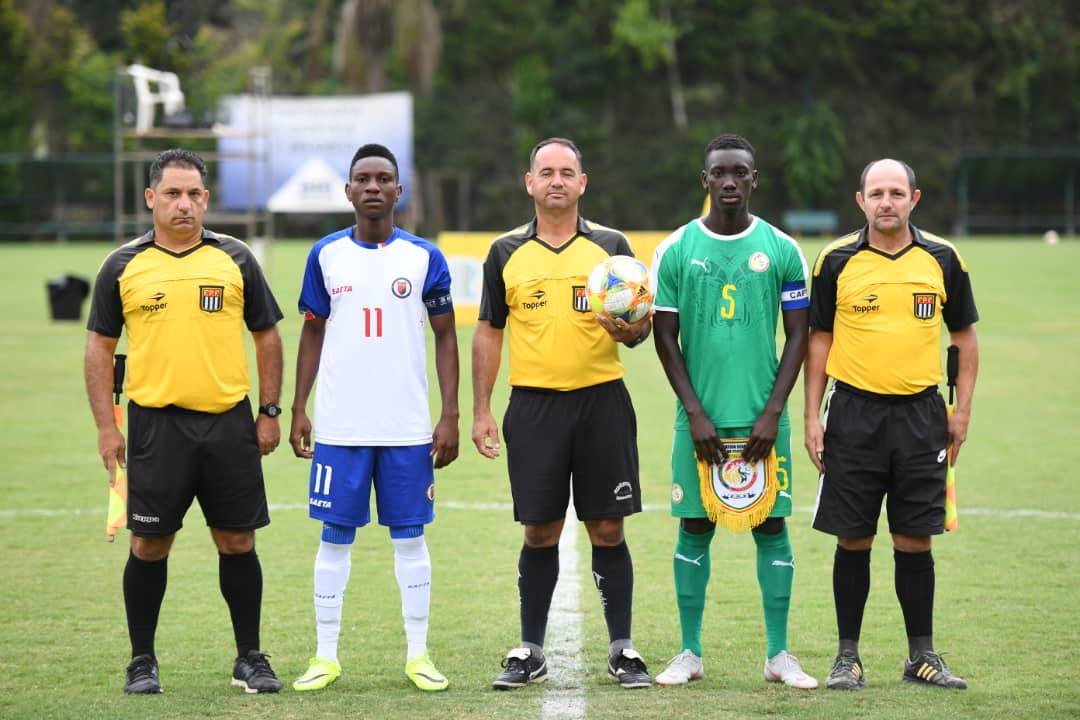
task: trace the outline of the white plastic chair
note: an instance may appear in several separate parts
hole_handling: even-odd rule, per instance
[[[136,95],[137,108],[135,129],[139,132],[146,132],[154,127],[155,105],[161,102],[164,114],[171,115],[184,110],[185,100],[178,77],[174,72],[163,71],[137,64],[127,66],[126,71],[133,79]]]

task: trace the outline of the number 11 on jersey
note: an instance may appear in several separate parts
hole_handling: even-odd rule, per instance
[[[364,321],[364,337],[382,337],[383,317],[383,311],[381,307],[371,308],[365,307],[362,309]]]

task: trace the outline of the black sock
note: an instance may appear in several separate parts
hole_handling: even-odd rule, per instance
[[[626,640],[631,637],[632,603],[634,576],[631,556],[626,543],[624,542],[612,547],[592,546],[592,569],[595,583],[600,594],[602,608],[609,632],[609,641]]]
[[[518,578],[522,642],[542,647],[545,639],[547,622],[552,598],[559,574],[559,563],[558,546],[542,547],[530,547],[524,544],[519,557]]]
[[[870,590],[870,550],[847,550],[837,545],[834,558],[833,577],[833,591],[836,610],[838,634],[840,642],[840,652],[849,652],[857,654],[864,609]]]
[[[263,581],[260,563],[256,552],[253,548],[250,552],[235,554],[219,554],[219,582],[221,592],[227,603],[231,616],[238,656],[243,658],[251,650],[260,650],[260,641],[259,632]]]
[[[155,655],[154,643],[157,623],[167,584],[167,558],[157,561],[143,561],[129,551],[129,557],[123,573],[123,592],[133,658],[141,654]]]
[[[921,653],[932,650],[933,618],[933,607],[935,588],[935,573],[932,552],[907,553],[894,549],[895,573],[895,589],[903,614],[909,642],[909,657],[913,658]]]

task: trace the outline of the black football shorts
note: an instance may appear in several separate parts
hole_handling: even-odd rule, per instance
[[[857,538],[875,535],[883,499],[885,500],[890,532],[908,535],[932,535],[944,532],[945,483],[947,468],[948,419],[944,401],[936,386],[912,396],[881,396],[836,381],[826,401],[823,457],[824,471],[821,476],[813,523],[815,529],[840,537]]]
[[[542,524],[564,518],[572,494],[577,517],[582,520],[622,517],[641,511],[638,454],[636,440],[636,418],[628,391],[622,379],[571,391],[556,391],[513,387],[503,422],[515,519],[526,525]]]
[[[174,407],[146,408],[129,401],[128,466],[128,528],[137,536],[164,536],[178,531],[193,500],[197,498],[208,526],[217,529],[242,531],[255,529],[270,524],[259,450],[251,406],[246,398],[229,410],[218,415]]]

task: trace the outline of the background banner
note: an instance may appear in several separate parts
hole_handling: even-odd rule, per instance
[[[220,159],[218,197],[223,210],[265,209],[268,199],[273,212],[317,213],[339,211],[351,214],[352,208],[345,198],[343,189],[348,173],[348,164],[359,145],[377,142],[388,147],[398,159],[400,179],[404,189],[398,208],[408,205],[413,177],[413,102],[411,93],[397,92],[354,96],[328,97],[300,97],[274,96],[270,101],[250,95],[227,96],[221,101],[230,131],[218,140],[218,151],[224,156]],[[256,160],[239,157],[253,148]]]

